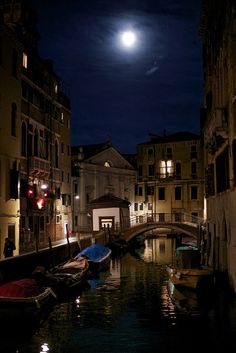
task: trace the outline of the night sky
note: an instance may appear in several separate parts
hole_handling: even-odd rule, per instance
[[[37,10],[39,17],[38,27],[41,37],[39,44],[39,53],[44,58],[51,58],[54,62],[54,69],[63,80],[65,92],[70,96],[72,108],[72,145],[100,143],[110,138],[114,146],[122,153],[135,153],[137,144],[147,141],[150,133],[160,135],[166,130],[167,134],[185,130],[199,134],[199,112],[203,102],[202,47],[198,33],[200,10],[200,0],[59,0],[32,0],[32,6]],[[136,35],[136,42],[133,47],[128,48],[121,44],[120,34],[127,30],[133,31]]]

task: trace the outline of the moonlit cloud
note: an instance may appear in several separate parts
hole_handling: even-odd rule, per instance
[[[152,75],[158,70],[158,66],[153,66],[153,67],[149,69],[146,71],[146,75]]]

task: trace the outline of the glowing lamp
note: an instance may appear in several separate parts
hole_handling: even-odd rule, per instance
[[[42,209],[44,206],[44,199],[43,198],[39,198],[36,203],[38,208],[38,209]]]
[[[29,198],[33,196],[33,191],[30,187],[30,189],[28,189],[27,193]]]

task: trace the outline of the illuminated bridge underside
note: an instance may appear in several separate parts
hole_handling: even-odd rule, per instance
[[[146,222],[148,223],[144,223],[135,225],[128,229],[123,231],[122,234],[122,238],[126,240],[127,241],[129,241],[136,236],[147,231],[159,228],[165,228],[173,230],[177,232],[178,233],[184,233],[184,234],[192,236],[197,239],[199,235],[199,229],[198,225],[194,224],[187,223],[169,222],[152,222],[154,223]]]

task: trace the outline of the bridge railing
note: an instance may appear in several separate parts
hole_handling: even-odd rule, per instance
[[[133,227],[139,224],[148,223],[179,223],[190,224],[193,226],[197,227],[204,223],[204,219],[199,217],[197,217],[187,213],[155,213],[151,214],[144,214],[136,216],[131,216],[130,219],[130,227]]]

